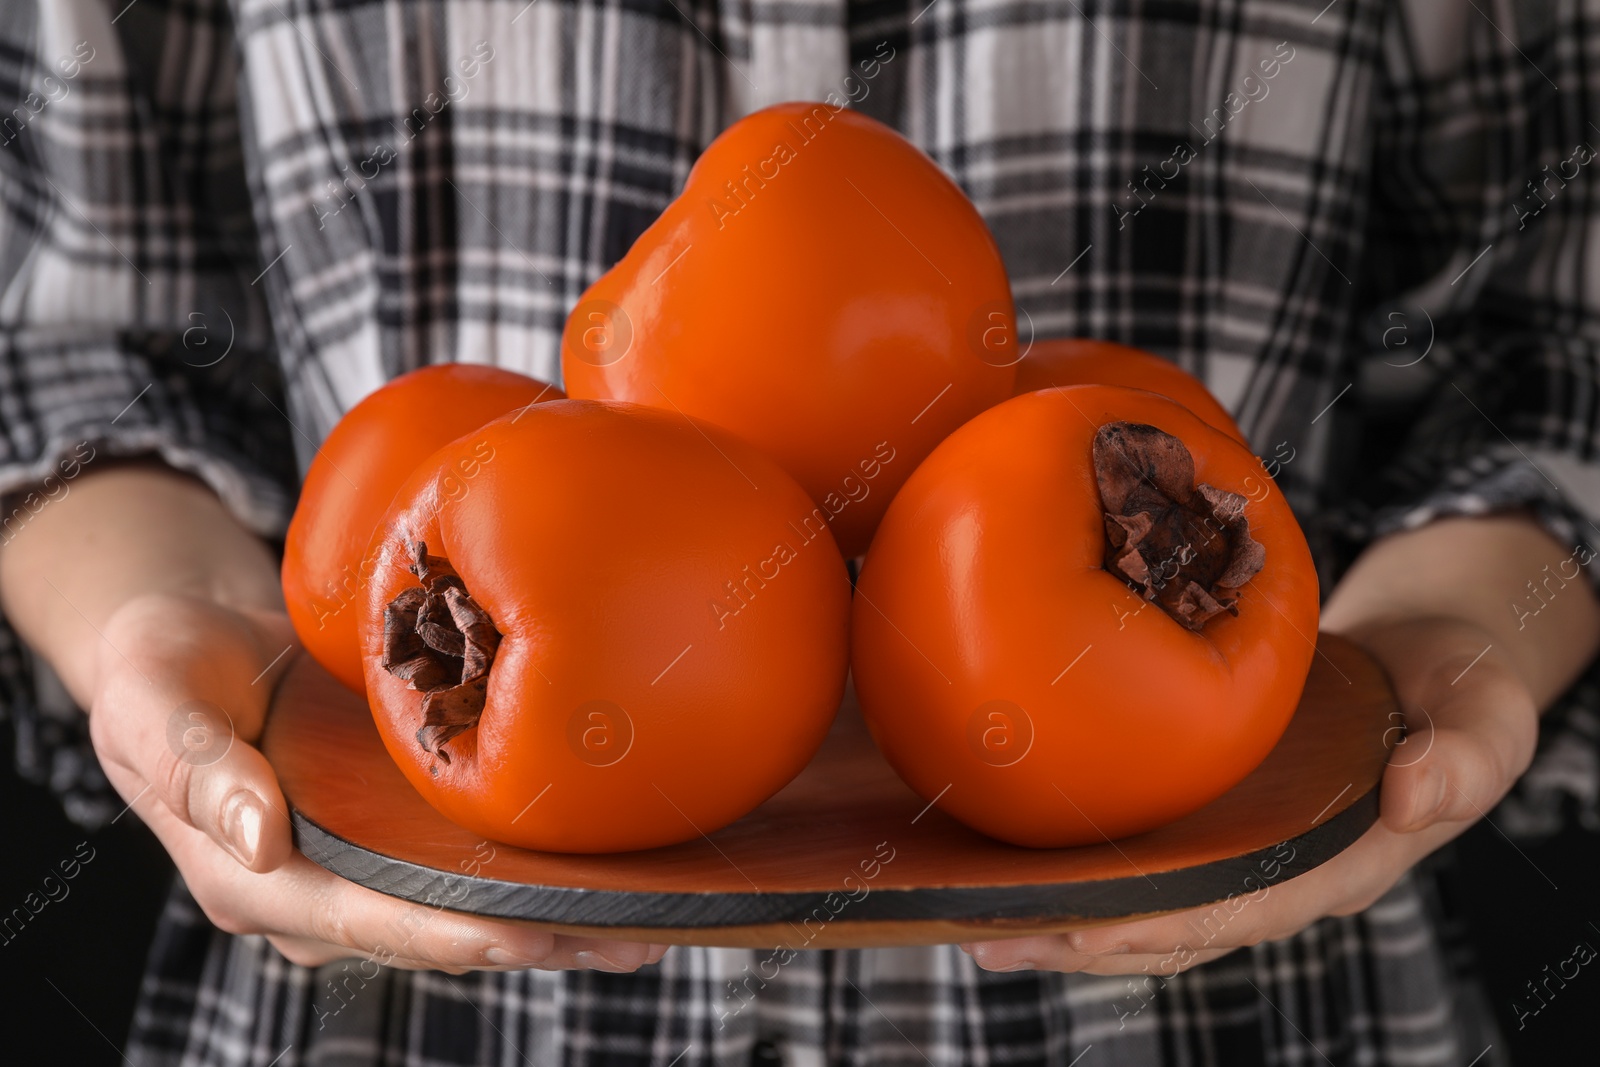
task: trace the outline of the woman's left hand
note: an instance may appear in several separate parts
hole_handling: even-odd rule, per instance
[[[1304,875],[1221,902],[1169,915],[1047,936],[963,945],[980,966],[993,970],[1036,968],[1104,974],[1154,973],[1166,977],[1244,946],[1291,936],[1323,917],[1354,914],[1375,902],[1417,862],[1487,815],[1530,763],[1537,739],[1539,712],[1569,687],[1600,649],[1600,606],[1584,569],[1595,557],[1594,549],[1557,543],[1529,514],[1439,519],[1417,529],[1390,535],[1371,545],[1335,588],[1322,612],[1321,628],[1353,639],[1383,664],[1394,686],[1408,730],[1381,778],[1380,820],[1346,851]]]

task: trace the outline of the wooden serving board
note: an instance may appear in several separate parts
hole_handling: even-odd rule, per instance
[[[1004,844],[967,829],[912,793],[878,754],[850,694],[821,752],[793,782],[750,815],[705,839],[643,852],[588,856],[534,852],[483,840],[442,817],[413,790],[386,754],[365,704],[303,656],[281,685],[262,744],[290,803],[298,847],[313,861],[357,883],[397,897],[472,913],[525,920],[550,929],[669,944],[807,948],[931,944],[1061,930],[1197,906],[1289,879],[1327,861],[1358,838],[1377,818],[1377,785],[1397,731],[1396,703],[1382,670],[1356,645],[1324,633],[1298,712],[1278,746],[1250,777],[1206,808],[1158,830],[1112,843],[1038,851]]]

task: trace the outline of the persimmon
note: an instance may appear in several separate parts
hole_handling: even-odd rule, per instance
[[[372,542],[376,566],[360,617],[367,690],[382,741],[408,780],[445,816],[493,840],[540,850],[598,852],[642,849],[691,839],[738,819],[788,782],[807,763],[824,738],[842,695],[848,657],[849,577],[820,508],[772,459],[718,427],[641,405],[563,399],[491,423],[442,448],[401,488]]]
[[[1248,446],[1248,441],[1228,412],[1201,381],[1172,362],[1142,350],[1117,343],[1085,338],[1039,340],[1032,345],[1017,367],[1015,394],[1020,394],[1059,386],[1097,384],[1141,389],[1163,395],[1187,407],[1208,424]]]
[[[376,525],[401,484],[423,460],[446,443],[502,415],[541,401],[565,397],[560,389],[528,376],[491,366],[451,363],[424,367],[395,378],[360,401],[333,427],[310,464],[286,538],[281,576],[287,612],[298,637],[311,656],[348,688],[361,693],[364,683],[356,621],[361,589],[372,564],[364,555]]]
[[[823,507],[846,556],[861,554],[889,501],[917,464],[942,438],[972,416],[1011,395],[1017,355],[1014,311],[1004,266],[986,224],[960,190],[922,152],[890,128],[851,110],[795,102],[764,109],[732,125],[697,159],[684,189],[614,267],[591,286],[568,318],[563,339],[563,378],[571,396],[628,400],[681,412],[721,425],[774,457]]]
[[[1273,748],[1294,713],[1314,652],[1318,615],[1318,581],[1307,543],[1289,507],[1247,449],[1176,402],[1144,391],[1104,386],[1073,386],[1021,395],[983,413],[950,436],[921,465],[891,505],[858,577],[851,666],[866,721],[883,753],[912,789],[967,825],[1012,843],[1040,847],[1079,845],[1147,831],[1199,808],[1244,778]]]

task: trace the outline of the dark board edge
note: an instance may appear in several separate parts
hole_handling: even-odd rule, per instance
[[[578,927],[713,931],[719,928],[814,921],[844,924],[940,921],[965,922],[1053,922],[1106,920],[1197,907],[1240,895],[1251,895],[1314,869],[1343,851],[1377,821],[1379,790],[1375,787],[1304,833],[1265,848],[1193,867],[1086,882],[865,889],[865,896],[846,895],[844,886],[834,892],[636,892],[536,885],[426,867],[359,846],[323,828],[296,809],[291,812],[297,848],[315,863],[357,884],[414,903],[492,917]]]

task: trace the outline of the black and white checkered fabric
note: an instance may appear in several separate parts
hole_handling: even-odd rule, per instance
[[[555,380],[563,315],[671,199],[709,139],[741,114],[782,99],[831,97],[900,128],[961,184],[991,225],[1009,269],[1026,336],[1099,335],[1157,351],[1200,375],[1240,421],[1303,520],[1328,575],[1373,535],[1446,515],[1528,508],[1563,542],[1597,545],[1600,297],[1595,169],[1600,5],[1592,0],[1195,0],[369,0],[12,0],[0,5],[0,489],[7,542],[100,456],[153,453],[203,479],[251,530],[282,533],[307,456],[344,410],[393,375],[432,361],[488,361]],[[1369,909],[1153,985],[1085,976],[982,973],[954,948],[802,953],[742,1011],[729,998],[755,957],[746,951],[676,950],[642,974],[380,974],[355,986],[342,964],[313,971],[289,965],[261,940],[216,933],[178,885],[159,932],[129,1058],[142,1064],[733,1064],[770,1040],[788,1064],[1314,1064],[1464,1064],[1488,1042],[1468,992],[1445,966],[1420,877]],[[81,714],[0,624],[0,707],[16,725],[23,771],[51,782],[85,823],[116,810],[86,746]],[[1500,814],[1519,830],[1544,833],[1571,816],[1597,825],[1597,688],[1588,678],[1548,717],[1538,763]]]

